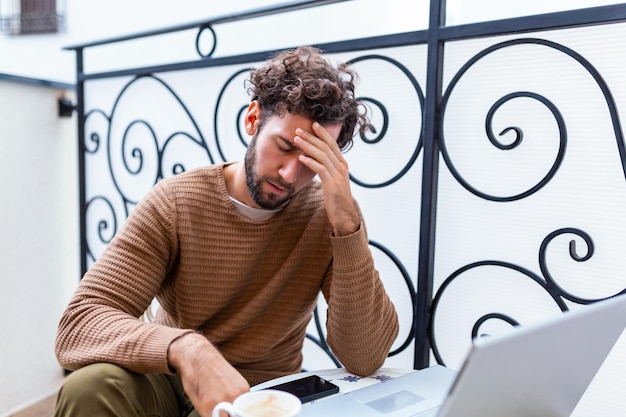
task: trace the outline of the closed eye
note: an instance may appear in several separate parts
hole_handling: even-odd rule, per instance
[[[277,146],[279,150],[286,153],[289,153],[300,150],[295,146],[293,144],[293,143],[283,138],[278,138],[277,141]]]

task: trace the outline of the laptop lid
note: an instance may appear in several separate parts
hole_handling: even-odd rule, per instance
[[[568,312],[538,323],[521,326],[500,334],[476,340],[458,374],[454,371],[438,365],[325,400],[304,405],[300,416],[340,415],[346,417],[394,417],[399,416],[476,417],[556,417],[569,416],[577,404],[626,325],[626,296],[620,296]]]
[[[626,326],[626,296],[622,295],[567,312],[536,324],[521,326],[503,334],[476,340],[450,391],[437,417],[478,417],[569,416],[572,412]]]

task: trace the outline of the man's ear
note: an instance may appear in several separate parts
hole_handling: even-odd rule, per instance
[[[254,100],[250,103],[247,111],[245,115],[245,130],[248,135],[253,136],[257,131],[261,118],[261,107],[258,101]]]

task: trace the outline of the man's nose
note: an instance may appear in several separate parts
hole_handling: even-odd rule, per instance
[[[283,178],[286,183],[292,184],[296,182],[303,166],[298,157],[294,156],[293,158],[290,158],[284,162],[282,166],[279,170],[279,175]]]

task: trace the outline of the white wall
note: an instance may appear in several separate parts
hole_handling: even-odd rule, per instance
[[[237,10],[244,10],[264,4],[279,3],[275,0],[239,0],[234,7],[231,2],[204,2],[193,0],[183,0],[176,2],[176,7],[168,0],[140,0],[129,2],[114,0],[105,2],[95,1],[66,0],[66,33],[56,34],[16,36],[0,35],[0,49],[4,58],[0,61],[0,72],[30,77],[67,82],[75,82],[75,57],[73,52],[62,50],[67,46],[95,40],[194,21],[220,15]],[[7,55],[12,59],[4,59]]]
[[[59,34],[16,36],[0,35],[0,48],[3,58],[0,62],[0,72],[64,82],[75,82],[75,54],[62,48],[82,43],[209,19],[258,8],[287,3],[287,0],[239,0],[235,2],[217,1],[180,0],[174,3],[167,0],[135,0],[131,2],[112,0],[107,2],[71,0],[66,0],[66,32]],[[404,9],[408,3],[413,9],[416,5],[416,0],[388,0],[384,4],[376,0],[361,0],[335,6],[333,13],[342,16],[349,16],[352,27],[359,27],[362,36],[379,34],[389,30],[408,31],[415,27],[416,19],[422,28],[426,26],[427,14],[421,12],[417,17],[411,13],[396,13],[395,10]],[[314,34],[316,42],[336,40],[336,33],[342,27],[323,25],[323,32],[313,20],[305,28],[300,21],[296,23],[297,30],[281,31],[279,36],[272,32],[274,39],[279,39],[291,46],[299,42],[298,36]],[[272,48],[272,44],[260,46],[259,40],[256,36],[253,41],[246,38],[239,42],[233,42],[233,38],[219,44],[219,49],[231,51],[249,44],[253,48]],[[418,0],[420,10],[427,4],[427,0]],[[322,8],[316,16],[324,15],[326,9]],[[371,19],[373,10],[377,19]],[[4,59],[6,55],[12,59]]]
[[[0,415],[56,391],[64,375],[54,356],[53,342],[59,317],[73,291],[79,275],[79,226],[78,219],[76,118],[57,118],[57,98],[64,95],[73,99],[73,92],[0,80],[0,193],[2,200],[0,207],[0,326]]]

